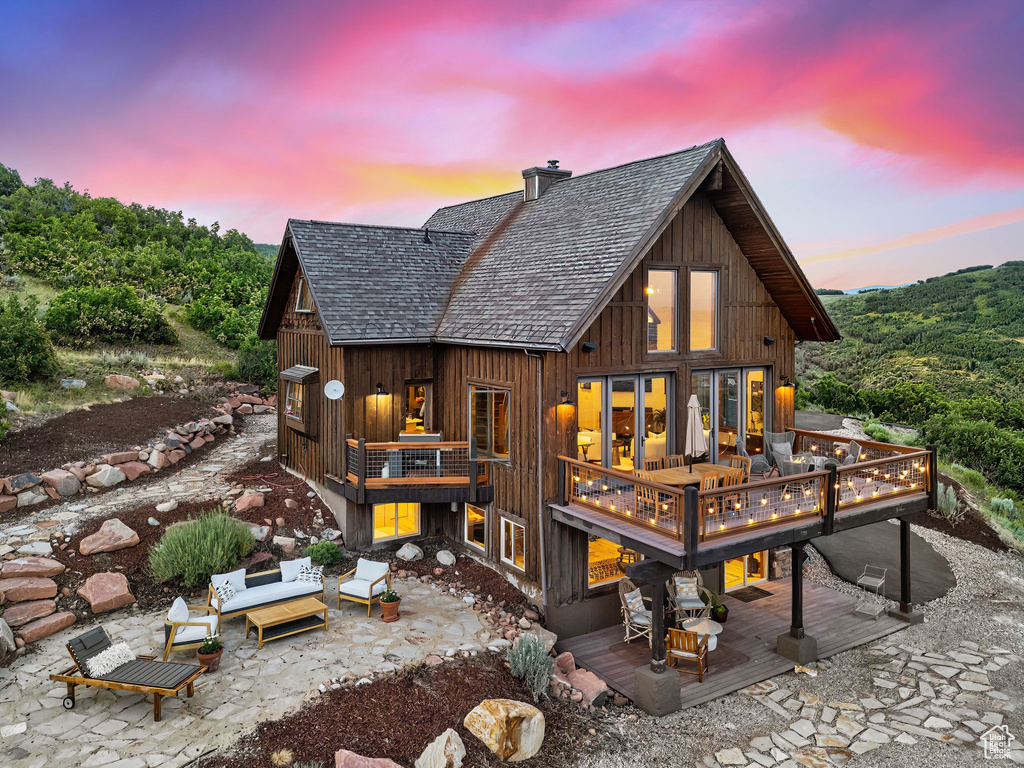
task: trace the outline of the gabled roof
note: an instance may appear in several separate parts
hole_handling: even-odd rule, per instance
[[[556,181],[538,199],[524,202],[521,190],[437,210],[420,230],[290,220],[260,328],[261,337],[272,339],[294,271],[287,263],[289,241],[306,276],[331,344],[431,340],[560,350],[571,348],[634,269],[655,239],[712,171],[721,170],[722,182],[706,192],[800,340],[835,340],[840,335],[721,139],[681,151]]]

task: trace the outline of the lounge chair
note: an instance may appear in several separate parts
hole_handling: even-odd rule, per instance
[[[339,577],[338,586],[338,606],[340,610],[342,600],[353,601],[367,606],[367,615],[370,616],[373,604],[380,602],[380,594],[391,587],[390,565],[386,562],[379,562],[358,558],[357,567]]]
[[[645,607],[645,601],[651,600],[641,595],[639,590],[630,579],[626,578],[619,581],[618,587],[625,630],[625,642],[628,643],[632,640],[641,637],[646,637],[650,645],[653,618],[651,609]]]
[[[708,656],[708,637],[681,629],[669,628],[666,640],[667,662],[668,666],[674,666],[681,661],[696,662],[696,670],[683,668],[679,670],[693,674],[697,674],[699,683],[703,681],[703,674],[709,669]]]
[[[74,662],[73,666],[62,673],[51,674],[49,679],[67,684],[67,695],[63,701],[64,708],[70,710],[75,706],[75,686],[80,685],[154,695],[154,722],[161,721],[161,701],[164,696],[176,696],[184,688],[188,697],[193,696],[195,680],[208,669],[204,666],[157,661],[153,656],[140,656],[119,666],[102,676],[92,677],[88,671],[88,661],[111,646],[111,641],[102,626],[98,626],[71,640],[66,646]]]

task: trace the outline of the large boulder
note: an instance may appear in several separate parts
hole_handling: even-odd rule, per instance
[[[428,745],[414,764],[414,768],[461,768],[466,755],[466,749],[458,733],[453,729],[449,728]]]
[[[97,466],[97,471],[86,478],[86,483],[93,487],[102,488],[109,487],[123,482],[126,478],[125,474],[118,468],[107,464],[101,464]]]
[[[441,550],[437,552],[436,558],[441,565],[448,566],[453,566],[457,560],[455,556],[450,550]]]
[[[20,628],[19,634],[26,643],[34,642],[72,625],[76,619],[75,614],[68,612],[55,613],[34,621]]]
[[[137,545],[140,541],[137,533],[117,518],[112,518],[103,522],[99,530],[95,533],[82,539],[79,546],[80,555],[88,555],[114,551]]]
[[[45,473],[41,476],[43,483],[55,489],[58,494],[63,497],[74,495],[81,489],[81,482],[76,475],[67,470],[59,469],[55,469]]]
[[[2,583],[2,590],[8,602],[23,602],[33,600],[46,599],[55,597],[57,593],[57,585],[52,579],[37,577],[17,577],[9,579],[4,579]]]
[[[464,718],[464,726],[501,760],[507,762],[518,762],[531,758],[539,752],[544,738],[545,722],[542,712],[536,706],[508,699],[485,699]]]
[[[105,376],[103,382],[106,387],[114,389],[124,389],[128,390],[137,388],[140,385],[138,380],[130,376],[118,374],[110,374]]]
[[[51,599],[45,599],[16,604],[5,610],[2,618],[12,627],[18,627],[33,621],[54,614],[56,607],[55,601]]]
[[[17,577],[52,577],[65,572],[65,566],[55,559],[36,556],[23,556],[4,562],[0,571],[0,579],[9,579]]]
[[[403,767],[388,758],[370,758],[362,756],[345,749],[341,749],[335,753],[335,768],[401,768]]]
[[[246,491],[235,501],[235,512],[241,512],[256,507],[263,507],[265,501],[264,494],[252,491]]]
[[[423,558],[423,552],[421,548],[410,542],[408,542],[399,549],[396,555],[399,559],[408,562],[420,560]]]
[[[135,598],[130,590],[127,579],[122,573],[108,572],[91,575],[76,592],[88,602],[94,614],[100,613],[116,609],[135,602]]]

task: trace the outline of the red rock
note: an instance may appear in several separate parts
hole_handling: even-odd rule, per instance
[[[127,451],[123,452],[119,452],[106,454],[103,458],[101,463],[112,465],[120,464],[137,460],[138,456],[137,451]]]
[[[189,444],[189,446],[192,450],[196,450],[204,446],[205,446],[206,441],[200,436],[193,439]]]
[[[152,468],[147,464],[137,460],[116,465],[125,475],[128,481],[133,481],[142,475],[149,473]]]
[[[16,604],[4,611],[2,618],[12,627],[17,627],[50,615],[56,610],[56,601],[49,599],[40,600]]]
[[[60,469],[56,469],[45,473],[41,476],[44,484],[54,490],[61,496],[69,496],[73,495],[79,491],[81,487],[81,481],[76,474],[66,470]]]
[[[572,687],[582,692],[582,698],[585,703],[597,707],[602,706],[610,692],[604,681],[592,672],[581,669],[577,669],[567,675]]]
[[[285,506],[289,509],[297,509],[299,505],[297,500],[289,498],[285,500]]]
[[[65,572],[65,566],[55,559],[35,556],[20,556],[4,563],[0,572],[0,579],[10,579],[18,577],[52,577]]]
[[[252,405],[247,404],[243,404],[236,409],[237,413],[243,415],[250,415],[253,413],[253,409]]]
[[[89,602],[93,613],[96,614],[116,609],[135,602],[135,598],[130,591],[127,579],[122,573],[107,572],[91,575],[77,591],[77,594]]]
[[[95,534],[83,538],[79,546],[80,555],[90,555],[103,552],[110,552],[137,545],[140,541],[137,533],[117,518],[112,518],[103,522],[99,530]]]
[[[163,468],[167,463],[167,457],[165,453],[154,450],[150,455],[147,461],[148,465],[157,470]]]
[[[0,495],[0,515],[12,509],[16,508],[17,504],[17,496]]]
[[[103,382],[108,388],[119,389],[136,389],[139,385],[139,381],[133,377],[117,374],[110,374],[105,376]]]
[[[171,451],[167,454],[167,461],[172,464],[176,463],[182,459],[187,455],[184,450],[179,449]]]
[[[61,612],[39,619],[21,627],[19,634],[26,643],[34,642],[72,625],[76,619],[75,614],[68,612]]]
[[[275,408],[278,400],[277,395],[273,395],[266,399],[266,404]]]
[[[71,466],[66,470],[78,479],[80,483],[84,481],[87,475],[85,469],[81,467]]]
[[[210,443],[215,441],[215,436],[212,434],[208,434],[203,437],[204,442],[206,443]]]
[[[265,501],[264,494],[252,491],[246,491],[243,495],[238,498],[235,503],[235,512],[241,512],[254,507],[263,507]]]
[[[39,577],[17,577],[2,580],[2,588],[7,602],[22,602],[56,597],[57,592],[57,585],[52,579]]]
[[[229,406],[233,409],[238,407],[242,403],[238,396],[233,396],[228,398],[227,402]]]
[[[258,396],[243,394],[239,394],[237,398],[240,404],[258,405],[263,403],[262,399]]]
[[[400,765],[389,759],[385,758],[370,758],[362,756],[345,749],[341,749],[335,753],[335,768],[402,768]]]

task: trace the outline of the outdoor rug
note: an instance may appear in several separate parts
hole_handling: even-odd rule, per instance
[[[750,586],[735,591],[727,592],[728,597],[733,598],[746,603],[752,602],[762,598],[771,596],[771,592],[765,590],[755,586]]]

